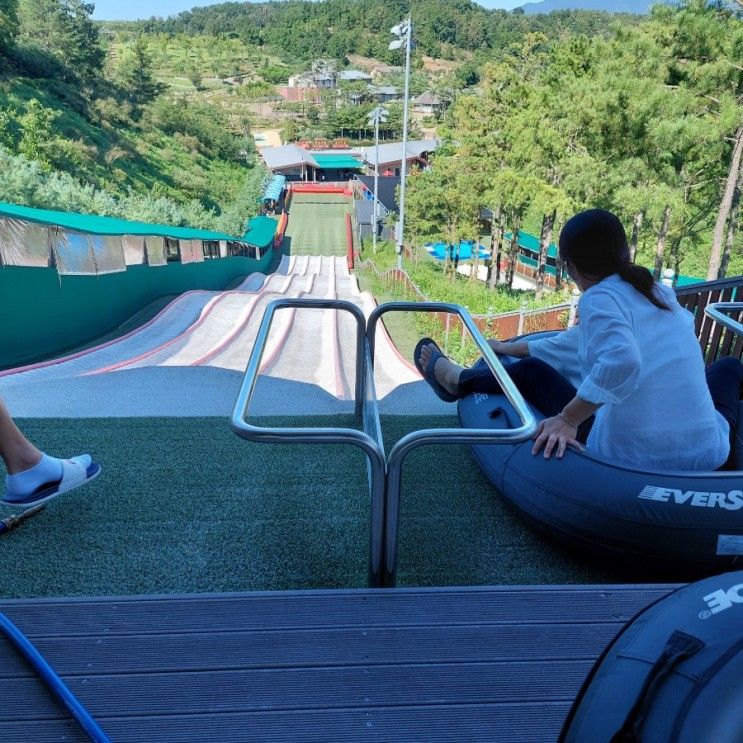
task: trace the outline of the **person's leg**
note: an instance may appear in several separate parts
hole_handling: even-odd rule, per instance
[[[42,458],[42,452],[35,447],[19,430],[1,399],[0,401],[0,456],[4,461],[8,474],[12,475],[31,468],[38,464]]]
[[[730,425],[731,434],[735,431],[738,417],[738,405],[741,395],[741,386],[743,382],[743,363],[732,357],[726,357],[715,362],[706,369],[706,379],[715,408],[720,412]]]
[[[26,507],[35,505],[81,485],[96,477],[100,472],[100,466],[92,461],[90,455],[80,455],[64,461],[47,455],[32,444],[17,427],[6,407],[0,399],[0,455],[7,469],[6,484],[6,491],[2,501],[6,505]]]
[[[547,418],[556,415],[575,397],[576,391],[569,381],[547,363],[532,357],[526,357],[506,366],[506,370],[525,399]],[[444,388],[460,397],[476,392],[491,394],[498,394],[502,392],[502,388],[486,363],[482,359],[468,369],[460,366],[443,356],[435,363],[434,372],[437,380]],[[579,426],[577,439],[585,443],[594,420],[593,416]],[[421,357],[425,368],[430,357],[430,351]]]

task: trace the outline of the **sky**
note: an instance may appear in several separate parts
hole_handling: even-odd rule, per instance
[[[214,4],[208,0],[93,0],[95,4],[94,18],[98,20],[133,20],[147,18],[154,16],[166,17],[195,7]],[[480,0],[480,4],[489,8],[504,8],[509,9],[524,4],[525,0]]]

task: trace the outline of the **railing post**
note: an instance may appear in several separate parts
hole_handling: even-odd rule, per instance
[[[524,329],[525,314],[527,305],[523,301],[520,306],[518,323],[517,336],[523,335]]]
[[[580,292],[575,286],[572,291],[568,321],[567,326],[568,328],[575,325],[577,313],[577,309]]]

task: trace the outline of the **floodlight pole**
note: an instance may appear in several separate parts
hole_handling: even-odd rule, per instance
[[[392,32],[404,39],[405,45],[404,105],[403,112],[403,132],[400,193],[400,212],[396,230],[397,256],[397,268],[402,270],[402,257],[404,241],[405,197],[407,166],[407,141],[408,125],[410,64],[412,41],[412,17],[409,13],[407,20],[395,28]]]

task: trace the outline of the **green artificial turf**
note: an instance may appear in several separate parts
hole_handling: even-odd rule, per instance
[[[0,538],[0,557],[5,568],[0,596],[13,597],[235,591],[366,586],[369,520],[364,456],[356,447],[255,444],[236,438],[222,418],[139,418],[135,419],[31,419],[19,421],[24,431],[45,450],[66,455],[88,448],[103,465],[103,474],[93,483],[50,502],[40,514]],[[407,459],[403,484],[398,585],[529,584],[624,581],[628,577],[573,556],[534,533],[499,500],[465,446],[420,448]],[[383,417],[388,446],[407,432],[423,427],[456,425],[453,418]],[[300,425],[349,425],[348,420],[303,418]],[[286,419],[262,419],[263,425],[287,425]]]
[[[347,251],[346,232],[346,214],[350,212],[351,202],[348,197],[323,194],[318,196],[311,194],[297,194],[292,198],[284,241],[284,252],[288,254],[301,255],[345,256]],[[319,203],[320,198],[324,203]]]

